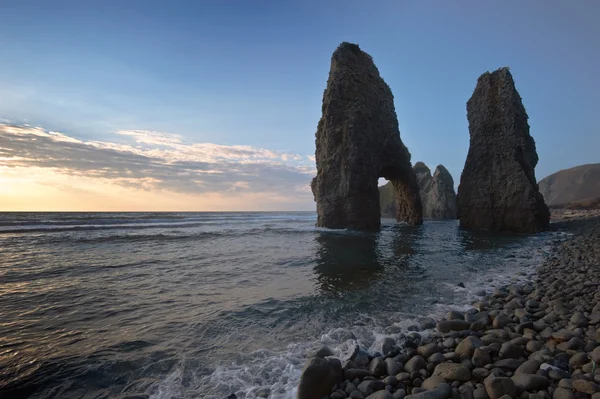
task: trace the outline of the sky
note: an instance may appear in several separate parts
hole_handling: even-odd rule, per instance
[[[342,41],[355,42],[370,55],[394,94],[401,136],[412,155],[412,162],[423,161],[433,170],[438,163],[447,166],[457,186],[469,146],[466,104],[481,73],[509,65],[526,109],[540,160],[535,172],[538,179],[564,168],[600,161],[598,115],[600,108],[600,23],[600,2],[590,0],[420,1],[175,1],[129,0],[51,1],[3,0],[0,9],[0,210],[99,210],[122,211],[315,210],[309,182],[316,173],[314,161],[315,134],[332,53]]]

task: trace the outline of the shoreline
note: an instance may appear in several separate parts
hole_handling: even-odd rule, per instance
[[[600,216],[591,214],[557,220],[551,224],[550,230],[572,233],[570,237],[560,240],[547,259],[535,269],[533,282],[526,281],[500,286],[491,295],[487,293],[466,312],[450,311],[445,320],[439,320],[431,333],[423,336],[417,332],[410,333],[402,340],[386,339],[380,356],[372,356],[357,347],[344,367],[328,348],[321,349],[308,362],[298,389],[298,398],[364,399],[473,398],[480,399],[537,398],[600,398]],[[432,328],[432,321],[424,319],[423,330]]]

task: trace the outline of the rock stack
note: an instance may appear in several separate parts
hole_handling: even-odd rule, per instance
[[[508,231],[529,233],[539,231],[549,225],[549,211],[538,189],[534,169],[538,161],[534,139],[529,135],[528,117],[508,68],[502,68],[492,73],[487,72],[479,77],[474,93],[467,103],[467,114],[469,123],[470,143],[468,154],[458,189],[458,216],[462,227],[479,230]]]
[[[348,228],[364,230],[374,230],[380,227],[380,211],[378,189],[378,178],[383,177],[392,182],[394,188],[396,219],[412,224],[421,224],[422,212],[418,186],[410,161],[410,153],[401,141],[391,90],[381,77],[371,57],[360,49],[357,44],[343,43],[333,53],[327,86],[323,96],[322,113],[316,133],[316,156],[317,176],[313,179],[311,186],[317,206],[318,226],[333,228]]]
[[[433,219],[456,219],[456,195],[454,189],[454,182],[448,170],[442,165],[438,165],[433,175],[428,167],[422,162],[417,162],[413,168],[415,172],[420,193],[424,218]],[[390,216],[394,214],[395,210],[393,187],[391,183],[387,184],[379,188],[381,212],[383,216]]]

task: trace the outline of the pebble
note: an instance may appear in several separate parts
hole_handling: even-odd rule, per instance
[[[345,381],[335,386],[329,399],[341,399],[346,395],[352,399],[412,399],[437,398],[498,399],[502,398],[539,399],[600,398],[600,218],[574,223],[571,237],[557,244],[536,273],[523,273],[514,277],[510,285],[497,287],[491,295],[483,289],[475,293],[481,298],[466,312],[449,311],[445,320],[436,321],[429,318],[421,318],[413,331],[436,329],[422,336],[419,332],[412,332],[406,336],[400,330],[392,332],[397,339],[387,338],[382,343],[382,354],[366,357],[366,348],[355,348],[345,371]],[[323,356],[331,356],[329,348],[322,348],[317,352]],[[523,283],[523,279],[532,279]]]

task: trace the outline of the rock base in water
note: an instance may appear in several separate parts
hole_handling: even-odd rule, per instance
[[[410,153],[401,141],[392,93],[389,87],[380,76],[371,56],[361,51],[357,44],[342,43],[333,54],[327,87],[323,97],[322,114],[316,133],[316,157],[317,175],[313,180],[311,186],[317,206],[318,226],[333,228],[347,228],[363,230],[377,230],[380,226],[380,212],[378,188],[378,178],[383,177],[391,181],[394,188],[396,219],[411,224],[422,224],[422,210],[418,186],[410,161]]]
[[[550,213],[539,191],[534,171],[538,158],[534,140],[529,133],[528,117],[508,68],[502,68],[492,73],[485,73],[479,77],[474,93],[467,103],[467,112],[469,124],[470,146],[458,189],[458,216],[462,227],[477,230],[507,231],[528,233],[538,231],[548,226]]]

